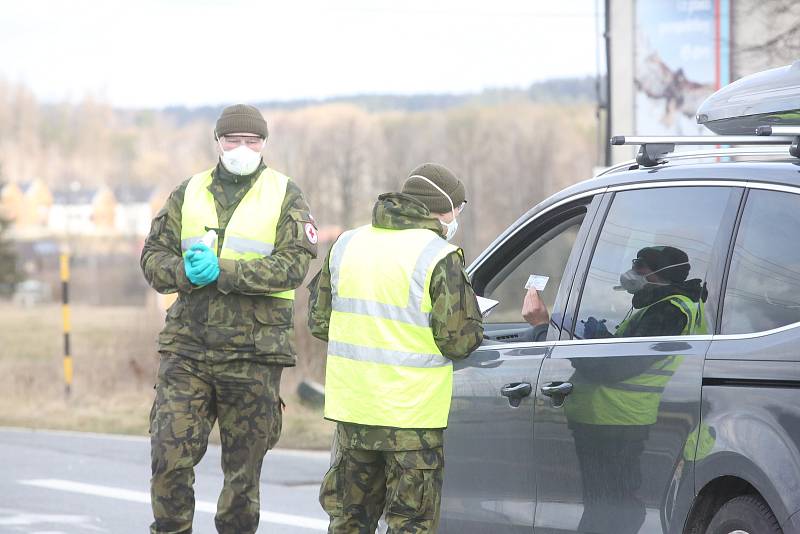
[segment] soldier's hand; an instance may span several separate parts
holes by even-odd
[[[220,272],[218,258],[208,247],[201,243],[197,243],[190,248],[184,259],[184,263],[186,274],[189,279],[194,285],[201,286],[209,284],[217,279]]]

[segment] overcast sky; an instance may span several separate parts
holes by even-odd
[[[525,87],[538,79],[595,74],[597,66],[596,0],[488,0],[295,0],[279,2],[271,0],[26,0],[3,3],[0,15],[0,78],[25,84],[45,101],[77,100],[90,93],[120,107],[154,107],[311,98],[368,93],[404,94],[478,91],[491,87]]]

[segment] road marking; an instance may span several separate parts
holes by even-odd
[[[35,429],[20,427],[16,427],[0,426],[0,433],[4,432],[20,434],[33,434],[48,435],[106,440],[125,441],[143,443],[150,443],[150,438],[146,436],[141,436],[114,434],[108,434],[87,432],[45,429]],[[268,456],[280,455],[327,459],[331,456],[329,451],[275,448],[268,452]],[[220,446],[210,444],[209,448],[219,447]]]
[[[59,525],[68,525],[79,526],[84,529],[99,532],[107,532],[107,531],[92,524],[94,521],[92,517],[81,515],[45,514],[28,513],[24,512],[6,509],[0,509],[0,526],[32,526],[40,524]],[[34,531],[42,534],[46,531]]]
[[[57,479],[34,479],[17,481],[21,484],[38,487],[97,496],[146,504],[150,504],[150,494],[146,492],[136,491],[112,487],[89,484]],[[286,525],[322,531],[328,531],[328,521],[300,516],[260,510],[261,520],[266,522]],[[195,511],[216,514],[216,503],[205,501],[195,501]]]

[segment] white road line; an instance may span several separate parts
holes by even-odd
[[[0,509],[0,526],[32,526],[40,524],[50,524],[79,526],[83,529],[98,532],[107,532],[106,530],[93,525],[94,520],[91,516],[77,515],[51,514],[39,514],[23,512],[6,509]],[[33,531],[41,533],[46,531]]]
[[[97,496],[133,502],[150,504],[150,493],[90,484],[57,479],[33,479],[17,481],[21,484],[38,487]],[[286,525],[322,531],[327,531],[328,525],[327,521],[300,516],[260,510],[261,520],[266,522]],[[205,501],[195,501],[195,511],[216,514],[216,503]]]
[[[136,442],[149,444],[150,438],[146,436],[140,436],[116,434],[108,434],[89,432],[45,429],[36,429],[21,427],[16,427],[0,426],[0,433],[4,432],[22,434],[41,434],[71,437]],[[316,450],[275,448],[269,451],[268,456],[278,455],[295,456],[313,458],[329,458],[331,452]],[[215,447],[215,445],[210,445],[210,447]]]

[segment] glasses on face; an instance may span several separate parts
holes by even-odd
[[[465,208],[467,204],[467,201],[463,201],[457,206],[456,207],[456,211],[460,214]]]
[[[649,267],[643,259],[639,258],[635,258],[632,260],[632,264],[633,268],[638,270],[645,269],[650,269]]]
[[[237,147],[243,144],[249,148],[255,150],[260,150],[263,145],[264,139],[258,136],[237,136],[223,135],[220,139],[223,146],[230,149]]]

